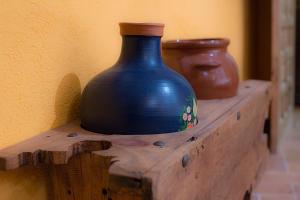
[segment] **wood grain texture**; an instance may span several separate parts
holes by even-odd
[[[250,3],[252,11],[250,15],[252,20],[251,29],[253,29],[252,40],[253,40],[252,51],[253,58],[252,61],[254,66],[251,70],[252,78],[272,81],[273,95],[274,96],[271,107],[271,138],[270,145],[272,154],[277,152],[277,144],[280,137],[280,133],[288,126],[292,116],[292,111],[294,106],[295,86],[295,39],[295,16],[296,0],[254,0]]]
[[[224,199],[237,200],[242,199],[245,191],[250,189],[251,181],[255,180],[255,174],[265,155],[267,150],[267,144],[262,135],[263,123],[268,111],[268,101],[265,100],[265,94],[261,93],[261,95],[256,97],[255,101],[244,101],[233,109],[229,111],[225,118],[218,119],[213,127],[209,127],[205,132],[207,137],[201,137],[192,144],[187,144],[182,146],[171,156],[161,164],[151,170],[148,176],[155,177],[153,183],[158,187],[154,188],[155,199]],[[180,158],[187,154],[191,157],[189,164],[186,168],[181,167]],[[239,122],[237,122],[237,112],[242,113]],[[193,185],[193,187],[182,187],[182,185]],[[160,169],[168,169],[161,173]],[[162,187],[167,184],[170,187]]]
[[[52,179],[53,199],[92,200],[112,199],[133,200],[141,199],[146,200],[155,199],[160,200],[207,199],[238,200],[242,199],[245,192],[250,189],[259,167],[267,154],[267,135],[263,133],[265,120],[269,117],[269,110],[271,99],[271,88],[269,82],[261,81],[246,81],[240,84],[238,96],[228,99],[199,101],[199,124],[194,128],[180,133],[153,135],[105,135],[92,133],[81,129],[77,121],[56,129],[48,131],[28,140],[0,151],[0,167],[3,171],[29,165],[39,166],[47,164],[51,166],[49,172]],[[163,144],[158,146],[152,144],[156,143]]]
[[[272,133],[271,150],[274,154],[277,150],[277,145],[280,135],[289,124],[292,115],[292,111],[294,106],[295,70],[295,31],[296,27],[295,23],[296,13],[296,0],[272,0],[272,31],[271,35],[272,39],[272,45],[271,50],[272,64],[271,77],[273,88],[273,93],[274,97],[272,103],[271,116],[271,125]]]

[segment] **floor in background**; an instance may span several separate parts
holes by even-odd
[[[300,110],[298,107],[295,111],[294,118],[292,125],[286,131],[282,136],[280,140],[278,154],[276,155],[271,155],[268,161],[267,165],[266,170],[261,177],[253,191],[252,200],[300,200]]]

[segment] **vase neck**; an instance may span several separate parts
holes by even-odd
[[[123,64],[124,64],[129,67],[138,65],[148,67],[155,67],[159,66],[163,63],[161,55],[161,37],[157,36],[132,36],[126,35],[122,37],[122,48],[120,57],[118,63]]]

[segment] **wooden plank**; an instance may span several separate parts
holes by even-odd
[[[86,153],[72,157],[67,164],[61,165],[54,165],[50,172],[51,174],[53,187],[53,193],[54,199],[61,200],[106,200],[109,193],[109,171],[108,173],[111,158],[98,156],[90,153]]]
[[[104,154],[110,155],[120,154],[120,157],[131,156],[128,160],[138,162],[138,160],[143,158],[145,154],[149,153],[153,155],[144,166],[140,162],[141,171],[147,170],[148,165],[156,163],[158,159],[162,158],[175,148],[179,146],[192,137],[195,132],[199,132],[214,122],[219,117],[245,98],[259,85],[264,82],[256,81],[247,81],[241,84],[238,97],[221,100],[203,101],[199,101],[199,123],[194,129],[172,134],[146,135],[141,136],[107,135],[91,133],[80,128],[78,120],[74,122],[62,127],[42,133],[39,135],[16,145],[0,150],[0,166],[4,169],[13,169],[28,164],[40,164],[44,163],[61,164],[66,164],[69,158],[74,155],[81,152],[88,152],[90,151],[83,146],[89,146],[89,141],[97,141],[98,149],[92,149],[95,150],[103,150],[102,146],[109,146],[112,142],[114,145]],[[168,148],[158,148],[152,145],[156,141],[165,141]],[[130,164],[136,167],[136,163]],[[26,156],[22,156],[25,152]]]
[[[273,0],[272,3],[272,45],[271,50],[272,58],[271,63],[272,67],[271,71],[272,89],[273,99],[272,97],[271,112],[271,140],[270,145],[272,154],[277,152],[278,137],[279,131],[279,66],[279,50],[278,52],[279,46],[279,23],[279,0]]]
[[[294,105],[295,87],[295,51],[295,18],[296,0],[253,0],[250,4],[250,17],[253,23],[251,24],[252,34],[252,41],[254,41],[251,48],[252,60],[254,67],[250,70],[252,78],[272,81],[273,93],[274,97],[272,102],[271,117],[271,140],[270,144],[272,153],[276,153],[278,140],[280,135],[289,124],[291,118]]]
[[[120,200],[181,199],[241,199],[245,191],[249,189],[255,178],[255,174],[267,152],[267,143],[263,138],[264,123],[269,111],[271,96],[270,86],[269,82],[259,81],[247,81],[241,83],[238,96],[229,99],[206,101],[199,101],[199,124],[194,128],[180,133],[152,135],[105,135],[92,133],[81,129],[78,121],[56,129],[48,131],[21,143],[0,151],[0,166],[2,170],[12,169],[27,165],[39,166],[44,164],[53,165],[49,173],[52,178],[53,192],[54,199],[63,200],[67,199],[78,200],[96,200],[109,199]],[[160,145],[154,145],[158,140]],[[184,185],[190,185],[190,187],[181,187]]]
[[[273,87],[273,99],[271,113],[271,127],[272,131],[271,149],[272,153],[276,153],[278,140],[280,135],[289,124],[291,118],[294,105],[294,101],[295,63],[294,64],[295,56],[294,48],[295,44],[295,18],[296,0],[272,0],[272,46],[271,50],[272,52],[272,74],[271,78]]]
[[[256,160],[248,165],[247,164],[250,175],[247,171],[239,170],[244,166],[240,166],[243,159],[252,147],[256,148],[253,144],[256,140],[258,143],[264,142],[259,139],[262,135],[265,116],[267,116],[269,101],[264,92],[265,88],[258,88],[255,95],[255,99],[250,98],[234,108],[225,116],[216,121],[213,126],[194,142],[183,145],[161,163],[158,164],[144,176],[153,178],[153,189],[154,199],[170,199],[174,200],[179,199],[242,199],[238,192],[245,191],[249,188],[251,183],[249,181],[254,179],[253,173],[257,170],[260,163],[260,154],[263,155],[263,152],[257,152]],[[236,183],[230,176],[233,172],[238,174],[238,169],[241,173],[234,176],[248,176],[248,185]],[[189,155],[189,166],[183,167],[181,161],[185,155]],[[236,123],[237,119],[235,114],[240,111],[242,117],[239,123]],[[227,192],[235,189],[235,198],[232,198]],[[182,185],[191,185],[194,187],[182,187]]]
[[[50,170],[49,172],[52,183],[52,193],[50,199],[61,200],[63,199],[68,200],[73,200],[73,195],[71,191],[71,186],[70,179],[69,179],[67,166],[63,165],[53,165]]]

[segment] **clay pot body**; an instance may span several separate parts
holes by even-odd
[[[163,42],[163,58],[167,65],[168,65],[181,74],[190,82],[195,92],[198,99],[209,99],[226,98],[235,96],[237,93],[239,79],[238,78],[238,70],[237,65],[234,59],[227,51],[227,47],[229,44],[229,39],[195,39],[193,40],[176,40]]]
[[[197,112],[196,97],[192,88],[188,82],[184,77],[172,70],[163,63],[161,55],[161,38],[163,25],[159,24],[127,24],[121,24],[122,46],[121,54],[119,59],[115,65],[98,75],[89,82],[83,92],[81,103],[81,124],[83,128],[93,132],[109,134],[144,134],[165,133],[181,131],[192,127],[197,124]]]

